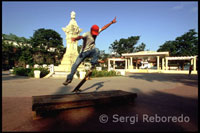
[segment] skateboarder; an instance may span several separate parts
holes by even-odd
[[[111,24],[116,23],[116,16],[111,22],[104,26],[100,29],[99,28],[97,25],[93,25],[91,28],[90,32],[87,32],[85,33],[81,36],[75,37],[77,38],[72,38],[72,41],[76,41],[82,39],[83,39],[83,44],[82,49],[79,55],[76,60],[71,69],[71,73],[68,75],[66,80],[63,84],[63,85],[67,85],[72,82],[73,78],[74,75],[79,65],[83,62],[85,58],[90,57],[92,57],[91,63],[92,67],[92,70],[98,63],[102,63],[99,61],[98,60],[100,52],[98,48],[95,48],[95,42],[96,38],[99,34],[101,32],[110,26]]]

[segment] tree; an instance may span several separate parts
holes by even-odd
[[[170,55],[173,56],[191,56],[198,55],[198,33],[193,29],[190,30],[186,33],[172,41],[167,41],[162,45],[160,47],[157,51],[159,52],[164,51],[169,51]],[[181,67],[183,71],[184,65],[187,61],[183,60],[178,62]]]
[[[18,37],[14,34],[10,33],[9,35],[5,34],[2,35],[4,40],[16,41],[20,38]]]
[[[23,63],[24,68],[26,63],[27,64],[33,65],[33,54],[32,56],[33,53],[30,47],[28,46],[21,46],[20,48],[19,46],[16,53],[19,54],[19,60],[22,65]]]
[[[64,49],[61,36],[60,35],[60,34],[55,31],[51,29],[46,29],[42,28],[37,30],[36,30],[31,38],[31,44],[33,48],[34,54],[35,52],[33,59],[34,59],[34,63],[42,64],[45,63],[49,64],[54,62],[56,57],[60,58],[64,53],[63,50]],[[50,48],[55,48],[56,50],[52,52],[47,50],[50,50]],[[61,53],[62,55],[60,55]]]
[[[106,64],[108,64],[108,58],[111,58],[111,55],[107,53],[105,53],[105,50],[100,50],[100,54],[99,59],[105,62],[103,63]],[[103,65],[104,64],[101,65],[102,67]]]
[[[109,48],[112,52],[117,53],[120,57],[122,53],[131,53],[135,52],[144,51],[146,46],[144,43],[141,43],[139,46],[135,47],[135,46],[137,43],[140,37],[141,36],[133,36],[129,37],[126,39],[123,38],[118,41],[116,40],[113,42]]]
[[[30,39],[28,39],[24,37],[19,37],[14,34],[10,33],[9,35],[4,34],[2,35],[3,39],[3,40],[12,41],[10,42],[15,42],[19,45],[22,46],[20,45],[30,44]]]
[[[3,61],[2,59],[3,68],[5,65],[5,68],[10,68],[14,66],[14,64],[20,66],[24,66],[24,68],[26,64],[33,65],[34,63],[41,64],[45,64],[43,63],[50,64],[59,63],[59,60],[62,59],[65,50],[62,44],[62,39],[59,34],[52,30],[38,29],[32,38],[31,36],[31,39],[27,39],[24,37],[19,37],[13,34],[5,35],[7,34],[2,34],[2,53]],[[48,48],[55,48],[55,51],[49,51],[50,49]],[[13,45],[15,43],[18,45]]]
[[[165,51],[169,51],[170,55],[173,56],[177,55],[177,49],[176,45],[177,47],[177,42],[173,41],[167,41],[161,46],[160,47],[157,51],[160,52]]]
[[[42,28],[37,30],[36,30],[33,35],[33,37],[31,37],[31,41],[32,45],[34,48],[39,46],[39,47],[47,50],[48,49],[51,47],[57,48],[59,45],[63,45],[62,43],[62,39],[60,35],[60,34],[55,31],[51,29],[46,29]]]
[[[54,53],[55,61],[56,66],[57,65],[61,63],[61,59],[62,59],[64,54],[66,50],[66,47],[65,49],[63,45],[59,45]]]
[[[13,45],[9,43],[4,40],[2,40],[2,68],[4,69],[8,69],[14,66],[14,61],[16,58],[16,56],[14,52],[14,47]]]
[[[134,52],[144,51],[146,46],[144,43],[141,43],[140,45],[135,48]]]
[[[117,54],[121,56],[122,53],[130,53],[134,52],[135,47],[134,47],[137,43],[140,37],[138,36],[133,36],[129,37],[126,39],[123,38],[118,41],[116,40],[113,42],[109,48],[112,52],[116,52]]]
[[[31,59],[32,55],[30,46],[28,45],[30,40],[23,37],[19,37],[13,34],[8,34],[10,35],[3,34],[2,37],[3,37],[2,46],[2,53],[4,65],[6,66],[5,62],[7,62],[7,65],[9,65],[9,68],[14,67],[12,66],[23,64],[23,66],[27,63],[31,63]],[[17,43],[17,45],[14,45],[14,43]]]
[[[157,51],[159,52],[162,51],[169,51],[170,55],[173,56],[191,56],[198,55],[198,34],[194,29],[190,29],[192,30],[188,30],[190,31],[186,33],[179,37],[178,37],[173,41],[167,41],[162,45],[160,47]]]

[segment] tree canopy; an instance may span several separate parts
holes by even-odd
[[[18,43],[18,45],[27,44],[31,43],[30,42],[30,39],[28,39],[24,37],[19,37],[14,34],[10,33],[9,35],[6,34],[2,34],[3,40],[12,41]]]
[[[190,30],[186,33],[172,41],[167,41],[162,45],[161,45],[157,51],[159,52],[164,51],[169,51],[171,57],[172,56],[191,56],[198,55],[198,33],[193,29]]]
[[[140,45],[135,48],[134,52],[144,51],[146,46],[144,43],[141,43]]]
[[[65,51],[65,50],[62,43],[62,39],[59,34],[55,31],[54,30],[41,28],[41,29],[36,30],[33,35],[30,39],[27,39],[23,37],[19,37],[13,34],[5,35],[7,34],[2,34],[2,54],[3,58],[2,65],[4,66],[8,66],[10,69],[14,64],[21,66],[25,66],[25,64],[33,65],[34,64],[59,64]],[[29,45],[24,45],[24,44],[28,44]],[[18,45],[15,44],[17,43]],[[52,48],[54,49],[49,49]]]
[[[47,49],[51,47],[58,48],[56,47],[64,45],[62,43],[62,39],[60,35],[61,34],[59,34],[55,31],[51,29],[46,29],[43,28],[36,30],[33,35],[33,37],[31,37],[31,42],[33,47],[38,47],[38,46],[43,49]]]
[[[129,37],[127,39],[121,38],[119,41],[115,40],[111,45],[109,48],[111,51],[116,53],[121,56],[122,53],[130,53],[135,52],[144,51],[146,45],[143,43],[136,47],[134,46],[137,44],[140,37],[141,36],[133,36]]]

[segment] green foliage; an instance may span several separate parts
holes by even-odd
[[[100,50],[100,54],[99,59],[106,61],[105,60],[110,57],[110,55],[105,53],[105,50]]]
[[[39,69],[41,72],[40,77],[42,78],[47,75],[50,71],[46,68],[39,68]]]
[[[18,65],[23,64],[31,64],[32,62],[32,54],[30,46],[24,44],[28,44],[30,40],[23,37],[17,37],[16,35],[12,34],[8,35],[4,34],[1,36],[3,37],[2,44],[2,54],[3,58],[2,63],[3,61],[3,66],[6,65],[5,62],[9,62],[8,63],[10,67],[10,68],[14,66],[14,63],[18,63]],[[14,42],[18,44],[18,46],[16,46],[13,44]]]
[[[13,74],[21,76],[28,76],[28,75],[31,71],[31,69],[29,68],[17,67],[19,68],[14,68]]]
[[[59,46],[60,45],[62,45],[62,38],[60,36],[60,34],[59,34],[55,31],[51,29],[46,29],[42,28],[37,30],[34,32],[32,39],[31,37],[31,42],[33,46],[34,47],[35,47],[39,46],[41,50],[42,49],[48,49],[49,47],[53,47],[55,48]]]
[[[134,52],[144,51],[146,46],[144,43],[141,43],[140,45],[135,48]]]
[[[3,69],[7,69],[12,68],[14,60],[18,59],[17,58],[17,56],[14,51],[15,51],[16,47],[15,47],[10,43],[6,42],[8,41],[2,40],[2,67]]]
[[[142,51],[144,50],[146,45],[143,43],[141,44],[137,47],[135,47],[135,46],[139,40],[140,36],[133,36],[129,37],[127,39],[121,38],[119,41],[115,40],[111,45],[109,48],[112,52],[116,52],[120,57],[122,53],[130,53],[135,52]]]
[[[55,31],[54,30],[41,28],[41,29],[36,30],[31,38],[31,43],[33,47],[34,54],[33,57],[34,63],[41,64],[51,64],[58,63],[58,60],[61,60],[63,55],[65,51],[65,50],[62,43],[62,39],[60,35],[60,34]],[[55,51],[50,51],[49,52],[50,48],[55,48]]]
[[[61,60],[65,51],[65,50],[62,43],[62,39],[59,34],[55,31],[50,29],[46,29],[42,28],[35,31],[35,32],[31,38],[32,39],[27,39],[23,37],[19,37],[13,34],[8,35],[4,34],[2,36],[3,39],[2,44],[2,67],[6,69],[12,68],[15,65],[26,67],[24,66],[27,64],[31,65],[36,64],[60,64],[60,60]],[[14,46],[12,42],[16,42],[19,46]],[[49,50],[53,50],[49,48],[53,48],[54,52]],[[25,45],[25,44],[29,44],[30,45]]]
[[[2,34],[3,39],[6,40],[15,41],[17,39],[15,38],[19,38],[17,36],[11,33],[12,34],[6,35],[8,34]]]
[[[27,39],[23,37],[19,37],[14,34],[10,33],[9,35],[4,34],[2,35],[3,39],[3,40],[14,41],[18,43],[25,44],[30,43],[30,39]]]
[[[172,56],[176,55],[176,48],[177,50],[176,46],[176,42],[174,41],[167,41],[161,46],[160,47],[157,51],[159,52],[164,51],[169,51],[170,55]]]
[[[172,41],[167,41],[162,45],[160,47],[157,51],[159,52],[164,51],[169,51],[171,57],[172,56],[191,56],[198,55],[198,33],[193,29],[190,30],[186,33]],[[185,63],[187,63],[187,61],[183,60],[179,61],[178,62],[179,66],[181,66],[182,71],[184,68]]]
[[[40,70],[41,74],[40,72],[40,76],[41,78],[45,76],[49,73],[49,70],[46,68],[29,68],[17,67],[19,68],[14,68],[13,74],[21,76],[25,76],[34,77],[34,71],[36,70]]]
[[[109,71],[109,72],[106,70],[99,71],[95,70],[93,70],[92,73],[91,77],[104,77],[117,76],[117,73],[114,71]]]
[[[40,68],[42,67],[38,68],[32,68],[29,74],[27,75],[30,77],[34,77],[34,71],[36,70],[40,70],[41,74],[40,72],[40,77],[42,78],[48,74],[49,72],[50,71],[46,68]]]
[[[31,64],[33,61],[33,57],[31,48],[27,46],[23,46],[19,48],[18,49],[19,57],[19,61],[21,61],[25,63],[26,64]]]
[[[157,51],[159,52],[164,51],[169,51],[171,57],[172,56],[191,56],[198,55],[198,33],[193,29],[190,30],[186,33],[172,41],[167,41],[162,45],[160,47]]]
[[[2,41],[2,59],[4,60],[8,59],[9,53],[11,50],[12,52],[13,46],[11,44],[7,43],[4,41]]]

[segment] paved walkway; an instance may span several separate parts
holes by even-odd
[[[188,75],[180,74],[181,75],[173,74],[128,74],[123,77],[114,77],[94,78],[86,82],[81,88],[84,92],[99,91],[120,90],[137,93],[138,97],[133,104],[122,105],[110,107],[105,106],[100,108],[98,107],[91,107],[64,111],[54,116],[40,120],[32,121],[32,101],[31,96],[46,95],[65,94],[70,93],[80,80],[75,78],[70,85],[66,87],[61,84],[66,79],[60,78],[38,79],[9,75],[7,71],[2,71],[2,102],[3,124],[2,122],[3,131],[198,131],[198,125],[197,115],[198,109],[198,75],[193,75],[188,79]],[[170,116],[190,118],[190,122],[142,122],[144,114],[152,115],[153,116],[157,115],[165,117]],[[110,118],[108,122],[103,124],[99,120],[99,118],[102,114],[106,114]],[[116,114],[122,117],[120,122],[116,122],[112,121],[113,117]],[[138,116],[139,120],[131,124],[130,116]]]

